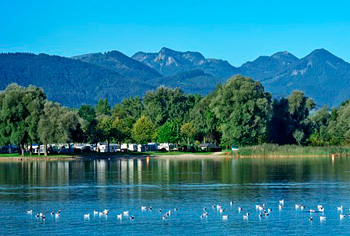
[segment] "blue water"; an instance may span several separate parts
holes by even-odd
[[[350,233],[350,158],[342,157],[332,162],[330,158],[314,158],[277,159],[162,160],[152,159],[148,162],[144,159],[127,159],[79,161],[0,163],[0,235],[14,234],[21,235],[35,234],[40,235],[54,234],[59,235],[75,234],[148,235],[196,235],[200,234],[213,235],[233,234],[254,235],[266,234],[271,235],[287,234],[292,235],[337,235]],[[295,208],[295,204],[302,204],[308,209],[316,209],[317,204],[323,204],[325,213],[310,213]],[[266,204],[266,208],[272,208],[270,215],[259,218],[255,204]],[[135,217],[131,221],[128,216],[119,221],[116,216],[126,210]],[[93,216],[93,210],[102,211],[110,209],[108,216]],[[344,206],[342,213],[347,215],[345,219],[340,219],[337,206]],[[221,214],[216,208],[212,208],[213,203],[221,205],[225,212]],[[283,210],[278,211],[279,199],[285,199]],[[51,216],[50,211],[62,210],[58,218]],[[166,221],[161,218],[167,210],[173,211]],[[207,207],[208,217],[200,219],[204,207]],[[46,216],[45,220],[36,217],[35,213],[43,212]],[[152,206],[152,210],[141,211],[141,206]],[[242,219],[246,211],[250,213],[248,220]],[[91,213],[90,219],[83,219],[85,213]],[[222,220],[222,214],[230,216],[228,220]],[[26,213],[28,209],[33,209],[32,215]],[[326,220],[320,221],[320,216],[327,216]],[[243,211],[238,212],[238,207],[243,207]],[[311,223],[310,216],[314,219]]]

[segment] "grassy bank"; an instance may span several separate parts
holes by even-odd
[[[289,145],[281,145],[281,146],[274,144],[265,144],[261,145],[255,146],[240,147],[238,152],[234,152],[230,151],[231,155],[244,157],[247,156],[257,157],[282,156],[331,156],[333,153],[337,156],[350,156],[350,147],[346,146],[342,146],[320,147],[307,146]]]
[[[7,161],[12,160],[16,161],[31,160],[71,160],[83,158],[98,158],[105,159],[103,158],[124,157],[144,157],[148,156],[152,157],[163,156],[184,156],[188,155],[203,156],[209,156],[213,154],[213,152],[181,152],[177,151],[171,152],[159,152],[153,151],[155,152],[129,152],[123,153],[119,152],[111,153],[93,153],[75,154],[69,155],[71,154],[60,154],[50,155],[46,157],[42,154],[40,157],[36,154],[31,156],[27,152],[24,157],[17,153],[5,154],[0,154],[0,161]]]

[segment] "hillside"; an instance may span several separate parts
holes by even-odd
[[[107,98],[111,104],[117,103],[124,98],[137,95],[142,96],[148,91],[163,85],[182,88],[186,93],[195,93],[206,95],[215,89],[218,83],[224,83],[231,75],[242,74],[262,82],[266,90],[272,93],[274,97],[288,96],[294,90],[301,90],[314,99],[319,107],[327,104],[331,107],[337,106],[342,102],[350,98],[350,64],[332,54],[324,49],[319,49],[300,59],[287,52],[279,52],[269,56],[262,56],[237,68],[230,65],[227,61],[212,59],[207,59],[201,54],[197,52],[178,52],[164,47],[159,53],[137,53],[131,58],[117,51],[113,51],[105,53],[93,53],[69,58],[44,54],[16,53],[0,54],[0,89],[4,89],[9,84],[13,82],[26,86],[32,84],[43,88],[50,99],[72,107],[76,107],[82,104],[95,104],[99,98]]]
[[[37,55],[28,53],[11,53],[7,54],[0,54],[0,89],[4,90],[9,83],[17,83],[22,86],[35,85],[43,88],[50,99],[71,107],[75,107],[84,104],[96,104],[99,98],[107,98],[112,104],[120,101],[125,97],[144,94],[145,90],[156,88],[154,86],[133,81],[120,75],[116,72],[105,68],[76,60],[63,57],[41,54]]]
[[[319,105],[327,104],[331,106],[338,106],[341,102],[350,98],[350,64],[332,54],[324,49],[319,49],[314,51],[291,66],[286,68],[285,70],[269,78],[264,79],[262,82],[266,89],[276,96],[284,96],[294,90],[301,90],[305,92],[307,96],[312,97],[316,102]]]
[[[77,59],[81,61],[89,63],[110,69],[118,73],[127,78],[139,80],[146,80],[158,77],[163,77],[157,71],[144,64],[129,57],[118,51],[113,51],[102,53],[94,53],[77,56],[72,57],[73,59]]]

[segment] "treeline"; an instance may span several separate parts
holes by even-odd
[[[244,76],[235,76],[223,84],[217,86],[215,91],[204,97],[197,95],[185,94],[178,88],[159,87],[156,91],[148,91],[143,98],[137,97],[126,98],[119,103],[111,107],[107,99],[101,100],[95,106],[83,105],[78,109],[71,109],[47,100],[43,90],[32,86],[26,88],[13,84],[0,93],[0,141],[1,145],[16,144],[20,148],[23,156],[25,147],[30,147],[34,144],[43,144],[47,156],[47,144],[63,143],[95,143],[100,142],[133,143],[164,142],[190,145],[205,142],[213,142],[224,147],[233,145],[244,146],[266,143],[312,145],[345,145],[350,143],[350,106],[349,101],[342,103],[339,108],[335,108],[330,112],[327,106],[310,115],[316,104],[301,91],[295,91],[286,98],[272,100],[271,94],[265,92],[263,86],[258,82]]]

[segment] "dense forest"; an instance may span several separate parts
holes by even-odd
[[[224,147],[228,147],[232,145],[245,146],[267,143],[309,145],[317,146],[332,145],[345,145],[350,143],[350,101],[343,102],[338,108],[330,110],[326,106],[310,114],[316,106],[315,102],[309,98],[301,91],[295,91],[285,98],[272,100],[272,95],[264,91],[262,84],[249,78],[238,75],[230,79],[225,83],[217,85],[216,90],[206,96],[186,94],[179,88],[171,88],[162,86],[155,90],[148,91],[143,98],[137,97],[126,98],[112,108],[107,99],[100,99],[96,106],[84,105],[77,109],[64,107],[59,104],[48,100],[43,90],[34,86],[22,87],[13,83],[0,93],[0,144],[4,145],[11,144],[19,145],[23,156],[25,150],[33,144],[44,144],[44,148],[49,144],[62,143],[92,143],[103,142],[128,143],[135,142],[141,144],[152,142],[166,142],[187,145],[195,145],[205,142],[212,142]]]

